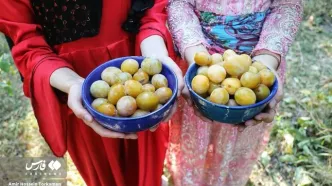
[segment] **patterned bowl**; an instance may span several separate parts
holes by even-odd
[[[190,92],[191,97],[196,108],[206,117],[212,120],[224,123],[233,124],[239,124],[251,119],[262,111],[265,107],[277,93],[278,85],[277,78],[275,81],[271,88],[270,87],[271,92],[269,96],[265,99],[252,105],[244,106],[232,106],[222,105],[216,104],[207,100],[196,93],[192,90],[191,84],[192,80],[195,76],[199,67],[198,65],[194,64],[189,67],[185,77],[185,82]]]
[[[173,94],[169,101],[165,104],[159,109],[147,115],[139,117],[131,118],[127,118],[113,117],[102,114],[98,112],[92,108],[91,104],[94,99],[90,93],[90,87],[95,80],[100,80],[102,71],[108,67],[113,66],[120,68],[123,61],[127,59],[133,59],[137,60],[140,65],[144,58],[145,57],[132,56],[126,57],[114,59],[107,62],[99,66],[90,73],[85,80],[82,87],[82,96],[83,104],[88,111],[93,117],[96,121],[106,128],[115,131],[125,133],[132,133],[146,130],[156,125],[166,118],[170,112],[175,102],[178,89],[178,82],[175,73],[170,69],[164,65],[161,73],[168,79],[169,88],[173,90]]]

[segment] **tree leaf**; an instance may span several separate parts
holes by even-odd
[[[8,73],[9,73],[11,65],[8,59],[7,60],[4,53],[1,57],[0,55],[0,69],[5,72]]]
[[[293,155],[282,155],[284,156],[280,156],[279,159],[281,162],[288,163],[295,163],[296,161],[296,157]]]
[[[270,155],[265,151],[261,154],[261,156],[260,160],[264,167],[266,167],[269,163],[271,159]]]
[[[309,177],[307,173],[302,167],[298,167],[297,169],[296,167],[295,173],[294,180],[297,186],[303,186],[311,184],[312,182],[311,178]]]

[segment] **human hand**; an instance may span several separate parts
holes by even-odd
[[[195,63],[194,58],[196,53],[199,52],[207,52],[208,54],[208,51],[204,45],[200,44],[198,45],[193,46],[186,48],[186,49],[184,53],[184,57],[187,62],[189,66]],[[188,103],[188,104],[193,105],[192,100],[190,96],[190,93],[187,87],[185,86],[182,92],[182,94]]]
[[[257,56],[252,59],[255,60],[259,61],[265,65],[274,73],[276,78],[278,81],[278,90],[275,96],[263,111],[263,112],[255,116],[254,119],[249,120],[245,122],[245,126],[252,126],[261,123],[261,122],[270,123],[273,121],[276,114],[276,108],[278,104],[282,99],[283,97],[283,85],[279,76],[276,70],[278,63],[279,63],[275,57],[267,55],[260,55],[262,56]]]
[[[163,38],[158,35],[153,35],[146,38],[141,42],[140,47],[142,55],[142,56],[155,58],[162,62],[165,65],[172,69],[176,75],[178,80],[178,92],[177,96],[179,97],[184,87],[184,80],[183,75],[181,70],[175,62],[168,56],[168,52],[164,41]],[[175,103],[170,113],[166,119],[162,122],[165,122],[169,120],[175,112],[177,108],[177,104]],[[157,125],[149,130],[154,131],[158,128],[158,125]]]
[[[170,57],[163,55],[159,56],[154,55],[150,56],[149,56],[157,59],[163,63],[164,65],[173,70],[177,78],[178,82],[178,90],[177,97],[179,97],[180,96],[182,91],[185,86],[184,84],[184,80],[183,75],[181,70],[178,66]],[[171,119],[172,115],[173,116],[177,109],[177,102],[175,102],[175,103],[167,117],[161,122],[166,122]],[[159,124],[149,130],[153,132],[158,128]]]
[[[192,46],[187,48],[184,53],[184,57],[187,62],[189,66],[194,64],[195,63],[194,58],[197,52],[207,52],[208,54],[208,51],[204,45],[200,44],[198,45]],[[183,97],[184,97],[189,105],[193,107],[195,115],[197,116],[204,121],[209,122],[211,122],[211,120],[203,116],[195,105],[194,105],[190,95],[189,89],[185,86],[182,92]]]
[[[135,134],[125,134],[113,131],[105,128],[94,120],[87,110],[83,107],[82,102],[81,91],[83,82],[82,81],[71,85],[68,92],[68,101],[67,103],[69,107],[74,113],[77,117],[83,120],[85,124],[92,128],[94,131],[102,137],[113,138],[135,139],[137,139],[137,135]]]
[[[155,58],[162,62],[165,65],[172,69],[177,77],[178,81],[178,97],[180,96],[182,91],[184,87],[184,82],[183,75],[181,70],[175,62],[169,57],[167,49],[164,41],[163,38],[157,35],[153,35],[146,38],[141,42],[140,47],[142,55],[142,56],[147,57]]]

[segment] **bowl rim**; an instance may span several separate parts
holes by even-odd
[[[195,64],[191,64],[189,67],[185,76],[185,83],[191,94],[193,94],[201,100],[205,101],[214,106],[216,106],[222,108],[238,110],[249,109],[258,107],[265,104],[271,100],[276,94],[278,90],[279,87],[277,78],[275,78],[275,81],[272,86],[276,88],[273,88],[269,96],[263,100],[251,105],[241,106],[230,106],[217,104],[210,101],[200,96],[200,95],[193,91],[192,86],[191,88],[191,83],[187,74],[189,72],[194,68],[197,66],[199,67],[199,65]]]
[[[162,63],[162,68],[166,67],[172,73],[175,78],[175,91],[173,91],[173,93],[171,97],[166,103],[162,105],[162,107],[154,111],[149,113],[149,114],[137,117],[115,117],[106,115],[96,111],[87,101],[86,95],[91,93],[86,92],[84,87],[88,86],[87,85],[87,79],[91,78],[92,74],[99,69],[106,69],[103,67],[112,67],[108,65],[108,64],[116,60],[121,60],[132,59],[139,60],[143,59],[143,60],[147,57],[139,56],[124,56],[126,57],[115,58],[108,61],[100,65],[90,72],[88,76],[85,79],[82,85],[82,100],[84,104],[85,107],[87,107],[93,112],[98,115],[102,115],[102,116],[107,118],[108,119],[112,119],[120,121],[126,121],[139,119],[146,118],[160,111],[168,104],[174,99],[176,98],[178,90],[178,80],[176,75],[174,71],[166,65]]]

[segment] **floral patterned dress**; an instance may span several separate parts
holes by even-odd
[[[175,185],[182,186],[240,186],[245,184],[256,161],[269,140],[269,135],[272,124],[264,123],[241,130],[237,126],[221,123],[203,121],[195,115],[192,107],[188,105],[184,99],[180,99],[178,111],[170,123],[170,138],[169,147],[167,155],[167,165],[173,177]],[[283,82],[284,80],[285,68],[285,57],[298,29],[301,19],[303,8],[303,2],[299,0],[212,0],[170,0],[168,7],[168,17],[169,27],[175,43],[182,56],[186,48],[199,44],[204,44],[212,53],[214,50],[214,43],[208,40],[201,21],[197,12],[209,12],[220,15],[231,16],[237,16],[250,14],[258,12],[269,12],[266,16],[256,45],[251,51],[253,55],[262,50],[267,50],[281,57],[281,62],[278,72]],[[183,60],[179,64],[184,72],[187,66]]]

